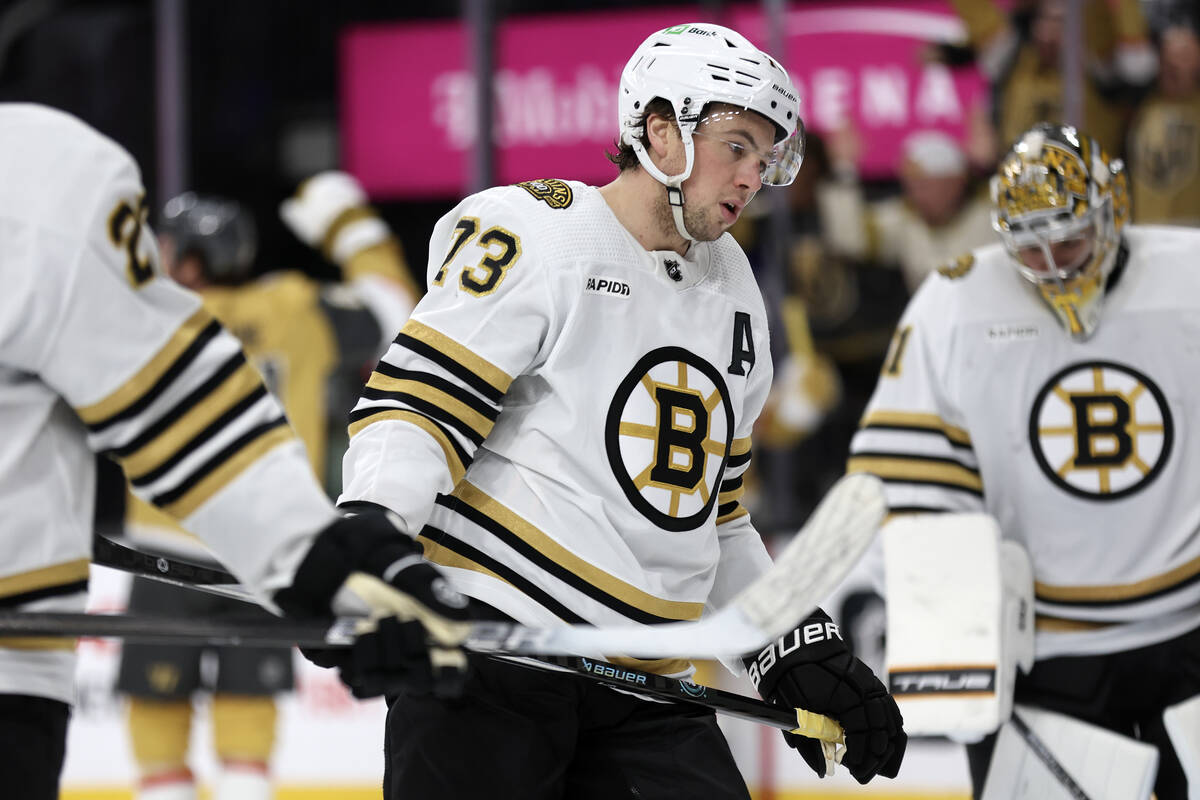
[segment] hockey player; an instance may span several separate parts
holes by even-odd
[[[454,646],[426,648],[425,629],[445,644],[462,639],[450,621],[464,619],[465,600],[449,590],[408,539],[380,514],[340,518],[315,481],[296,436],[234,339],[202,308],[200,298],[161,276],[137,165],[118,145],[68,114],[30,103],[0,106],[0,253],[0,549],[4,554],[0,595],[8,609],[47,611],[82,611],[87,584],[95,478],[93,451],[119,459],[137,492],[201,537],[268,608],[303,618],[365,609],[382,618],[374,633],[361,636],[341,675],[361,694],[380,694],[405,681],[436,683],[451,692],[460,681],[466,658]],[[0,763],[8,796],[42,800],[56,797],[73,691],[73,642],[6,638],[0,647]],[[352,596],[341,584],[352,570],[382,576],[388,568],[392,597],[375,604]],[[391,617],[406,594],[421,600],[425,625]]]
[[[754,422],[771,386],[771,362],[763,302],[743,253],[726,232],[763,184],[787,185],[801,163],[803,136],[796,90],[783,68],[736,32],[713,24],[686,24],[655,32],[634,52],[619,81],[619,177],[601,188],[559,179],[534,180],[469,196],[436,224],[431,240],[427,292],[375,371],[350,417],[351,442],[344,461],[342,507],[391,509],[482,613],[528,624],[662,622],[697,619],[769,567],[769,557],[740,500]],[[488,662],[475,664],[462,701],[405,691],[389,705],[385,797],[658,798],[748,798],[747,790],[712,713],[646,701],[570,676]],[[749,658],[764,697],[830,714],[848,730],[845,765],[860,782],[896,774],[907,742],[895,704],[870,669],[852,656],[829,618],[820,611],[795,634]],[[686,677],[693,667],[684,660],[636,660],[645,653],[605,653],[661,674]],[[826,766],[817,741],[789,739],[819,774]],[[463,751],[476,759],[467,770],[457,765]]]
[[[397,243],[365,204],[366,198],[354,178],[344,173],[329,172],[312,177],[283,205],[285,222],[294,220],[298,212],[331,220],[343,215],[354,219],[334,232],[330,252],[340,262],[345,282],[323,285],[296,270],[279,270],[255,277],[256,225],[249,210],[231,199],[188,192],[166,201],[157,229],[164,272],[200,295],[206,309],[239,338],[249,358],[283,406],[307,453],[312,470],[322,484],[326,469],[327,406],[334,371],[342,362],[357,370],[374,362],[411,311],[418,298]],[[129,734],[139,769],[138,800],[195,800],[195,779],[187,764],[195,692],[212,691],[213,746],[220,764],[213,791],[214,800],[265,800],[271,796],[269,760],[275,742],[276,694],[293,689],[292,649],[240,646],[204,647],[127,642],[123,647],[117,689],[128,695]],[[129,611],[211,617],[248,612],[242,602],[137,577],[130,592]],[[192,557],[206,558],[167,515],[131,496],[126,516],[129,535]],[[202,674],[200,663],[205,651],[214,654],[218,670],[215,686]]]
[[[1200,273],[1191,267],[1200,249],[1200,232],[1181,228],[1130,226],[1126,174],[1093,139],[1069,126],[1041,123],[1020,136],[992,178],[994,223],[1001,241],[955,260],[924,282],[901,320],[876,390],[852,446],[850,470],[873,472],[885,480],[892,512],[985,512],[996,518],[1003,537],[1023,545],[1032,564],[1036,625],[1036,659],[1031,671],[1016,678],[1015,703],[1051,711],[1155,745],[1160,758],[1154,789],[1159,800],[1181,800],[1188,795],[1184,772],[1200,769],[1196,740],[1182,747],[1163,719],[1189,713],[1194,732],[1200,684],[1200,509],[1193,480],[1200,467],[1200,440],[1186,432],[1200,413],[1191,384],[1200,307]],[[967,749],[976,798],[983,792],[995,735]],[[1078,749],[1079,734],[1071,741],[1045,741],[1049,751]],[[1017,765],[995,763],[991,773],[1011,777]]]

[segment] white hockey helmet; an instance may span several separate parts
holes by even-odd
[[[1123,161],[1110,158],[1097,141],[1070,126],[1042,122],[1025,131],[1004,157],[991,181],[994,226],[1022,276],[1032,282],[1070,336],[1081,341],[1090,337],[1098,326],[1108,280],[1119,260],[1122,229],[1129,216],[1129,200]]]
[[[804,151],[804,129],[799,112],[799,94],[785,69],[737,32],[716,24],[698,23],[673,26],[652,34],[638,47],[622,71],[619,88],[618,109],[622,143],[631,146],[644,170],[666,186],[680,234],[691,240],[682,223],[682,182],[689,177],[694,165],[694,145],[692,135],[707,104],[720,103],[757,112],[774,124],[776,131],[770,159],[761,175],[764,184],[782,186],[792,183],[800,167]],[[658,97],[671,103],[685,150],[685,167],[680,174],[667,176],[652,161],[642,142],[646,106]]]

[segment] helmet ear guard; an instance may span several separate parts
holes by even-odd
[[[1129,200],[1123,161],[1110,159],[1095,140],[1079,134],[1073,127],[1041,122],[1022,135],[1005,156],[990,183],[993,225],[1021,275],[1032,283],[1071,337],[1082,340],[1091,336],[1098,325],[1108,278],[1112,272],[1120,249],[1121,231],[1129,217]],[[1090,240],[1090,250],[1081,258],[1076,244],[1085,237]],[[1056,253],[1069,256],[1070,263],[1058,263]]]
[[[666,187],[679,233],[687,240],[695,239],[686,230],[682,217],[683,195],[681,185],[691,174],[695,161],[693,134],[706,107],[714,102],[756,112],[773,123],[776,133],[767,169],[762,174],[763,183],[785,186],[793,181],[803,159],[803,127],[799,114],[799,95],[785,69],[740,34],[722,26],[698,23],[673,26],[650,35],[634,52],[622,72],[618,93],[618,112],[622,143],[632,148],[642,168]],[[684,148],[685,162],[682,172],[668,176],[653,162],[643,143],[647,107],[658,97],[670,103]]]

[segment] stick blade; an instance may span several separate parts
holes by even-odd
[[[800,531],[776,558],[774,566],[735,599],[736,606],[751,624],[764,633],[764,643],[789,632],[833,592],[864,554],[882,524],[887,508],[882,481],[872,475],[857,473],[843,477],[831,488]]]

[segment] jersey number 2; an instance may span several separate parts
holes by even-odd
[[[131,206],[125,199],[119,202],[108,217],[108,232],[111,243],[126,254],[126,274],[132,285],[137,289],[154,275],[152,256],[141,252],[141,238],[148,213],[144,196],[138,198],[136,206]]]
[[[464,290],[476,296],[484,296],[496,290],[510,267],[517,261],[521,252],[520,238],[515,234],[499,226],[494,226],[477,236],[481,226],[479,220],[473,217],[462,217],[455,226],[456,238],[431,285],[440,286],[444,284],[449,266],[468,243],[477,238],[477,245],[484,251],[484,255],[478,263],[463,268],[460,274],[459,283]]]

